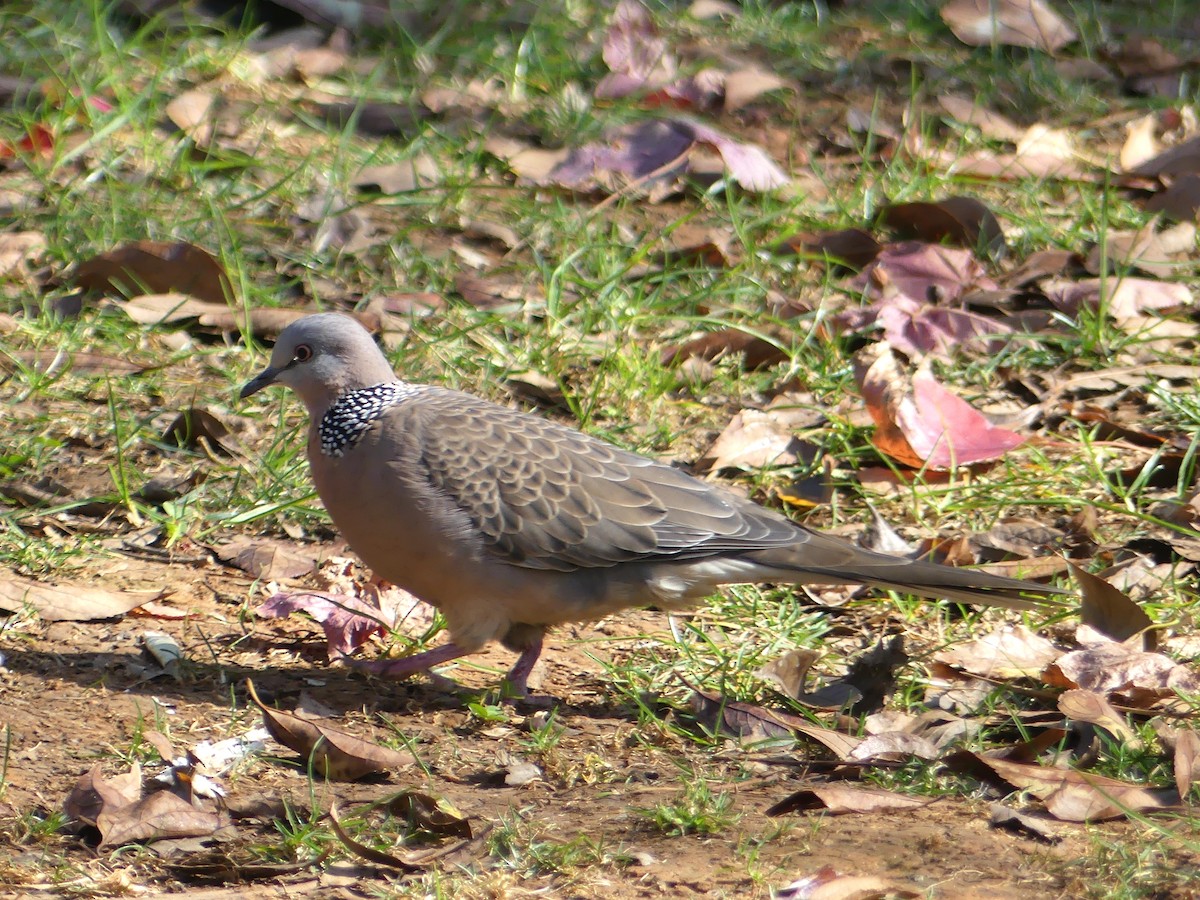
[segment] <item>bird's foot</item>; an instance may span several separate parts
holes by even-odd
[[[353,667],[361,671],[386,677],[407,677],[420,672],[428,673],[433,679],[446,678],[432,673],[432,667],[460,658],[470,652],[461,648],[452,641],[440,647],[397,659],[352,662]]]

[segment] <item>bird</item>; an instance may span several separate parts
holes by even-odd
[[[467,393],[399,378],[370,333],[353,316],[320,312],[297,319],[279,333],[267,366],[240,389],[243,400],[274,384],[292,389],[310,414],[306,451],[315,488],[338,531],[372,572],[441,610],[450,641],[432,649],[375,665],[370,671],[402,678],[474,653],[495,640],[519,656],[506,676],[509,697],[524,697],[549,628],[594,620],[627,608],[652,607],[668,611],[693,607],[725,585],[747,583],[867,585],[913,595],[1032,611],[1055,602],[1056,588],[983,572],[883,554],[806,527],[727,489],[539,415],[499,405]]]

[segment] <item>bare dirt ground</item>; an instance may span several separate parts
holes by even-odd
[[[216,564],[172,565],[117,560],[94,576],[112,588],[168,588],[170,605],[193,612],[186,621],[127,619],[99,623],[27,622],[4,638],[0,709],[11,734],[1,813],[9,825],[0,841],[0,880],[5,898],[104,892],[96,883],[83,888],[82,875],[137,891],[187,891],[190,897],[362,896],[418,877],[352,861],[237,886],[205,886],[147,852],[96,853],[93,835],[56,835],[21,841],[20,817],[59,810],[72,784],[99,761],[106,775],[128,770],[118,755],[163,712],[176,747],[242,732],[259,717],[247,701],[243,681],[251,676],[263,698],[285,709],[295,706],[302,692],[339,715],[338,725],[363,737],[386,738],[388,720],[411,740],[429,774],[415,767],[366,784],[312,785],[303,769],[260,758],[230,780],[231,806],[255,797],[288,798],[299,810],[382,797],[409,786],[445,798],[472,821],[476,832],[518,821],[546,841],[563,843],[582,836],[613,851],[616,862],[557,872],[501,858],[480,842],[462,863],[476,869],[472,890],[493,897],[529,895],[595,897],[759,897],[830,864],[843,873],[882,877],[895,887],[942,898],[1074,897],[1087,895],[1092,874],[1072,866],[1104,832],[1072,828],[1053,846],[988,827],[987,803],[947,798],[917,811],[886,815],[766,817],[764,810],[804,784],[804,768],[752,763],[746,779],[746,751],[691,748],[665,730],[659,735],[636,734],[638,715],[606,683],[595,659],[560,638],[548,649],[541,691],[561,699],[557,717],[566,732],[553,752],[540,758],[543,776],[517,788],[504,785],[503,753],[528,757],[528,727],[520,710],[504,724],[482,722],[468,711],[464,700],[421,679],[386,683],[327,663],[319,633],[310,622],[243,617],[247,578]],[[714,835],[668,836],[638,812],[679,793],[680,758],[733,794],[734,824]],[[147,678],[137,640],[146,627],[174,634],[189,660],[180,679]],[[662,617],[644,612],[604,623],[617,636],[661,629]],[[271,825],[247,818],[234,845],[256,845],[273,836]],[[59,872],[64,885],[56,888],[34,877],[49,870]],[[510,662],[501,650],[482,659],[501,669]],[[597,652],[622,653],[619,640]]]

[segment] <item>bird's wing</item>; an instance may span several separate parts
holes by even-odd
[[[800,539],[802,532],[786,518],[661,463],[624,451],[596,438],[536,416],[502,407],[458,392],[432,388],[422,394],[419,407],[405,417],[421,453],[421,461],[433,490],[464,512],[481,535],[488,549],[512,564],[529,568],[564,571],[654,559],[690,559],[718,553],[781,547]]]

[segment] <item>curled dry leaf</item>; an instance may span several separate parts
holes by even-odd
[[[322,625],[326,637],[329,659],[338,659],[350,655],[375,635],[387,633],[388,625],[381,618],[381,612],[358,596],[347,594],[334,595],[309,591],[275,593],[258,607],[255,614],[264,618],[285,617],[301,610]]]
[[[107,779],[103,778],[98,764],[88,773],[80,778],[64,802],[64,811],[72,818],[98,828],[101,835],[101,847],[185,837],[204,837],[232,827],[230,816],[214,802],[197,798],[190,802],[167,789],[144,793],[140,767],[136,765],[130,772]]]
[[[941,8],[941,16],[957,38],[970,46],[1004,45],[1025,47],[1052,53],[1077,39],[1076,31],[1043,0],[950,0]]]
[[[1049,683],[1070,687],[1077,687],[1104,695],[1119,694],[1133,705],[1150,705],[1159,699],[1173,697],[1179,691],[1200,694],[1200,675],[1188,667],[1176,663],[1164,654],[1146,652],[1117,643],[1095,645],[1063,655],[1043,675]]]
[[[693,692],[690,702],[700,721],[712,730],[751,740],[760,740],[785,737],[798,733],[818,742],[834,753],[841,760],[845,761],[861,739],[817,725],[798,717],[752,704],[729,700],[723,696],[696,688],[684,682]]]
[[[1124,718],[1101,694],[1076,688],[1065,692],[1058,698],[1058,709],[1070,719],[1095,725],[1122,741],[1131,749],[1141,749],[1143,743]]]
[[[377,865],[386,866],[404,871],[419,871],[426,868],[429,864],[460,850],[472,840],[470,835],[462,841],[448,847],[407,853],[402,856],[382,851],[369,846],[351,837],[344,825],[336,800],[332,805],[328,814],[332,828],[340,841],[350,851],[361,858]]]
[[[938,98],[939,105],[955,120],[978,128],[984,136],[994,140],[1016,143],[1025,131],[1003,115],[979,105],[977,98],[969,98],[952,95],[943,95]]]
[[[855,377],[877,430],[872,440],[876,447],[902,464],[917,468],[927,467],[937,471],[996,460],[1025,441],[1024,436],[992,424],[987,418],[937,382],[926,364],[909,381],[887,343],[877,343],[866,348],[855,357]]]
[[[161,438],[163,442],[188,450],[202,449],[214,455],[231,456],[243,455],[228,427],[215,415],[203,407],[192,406],[183,409],[164,431]]]
[[[48,377],[65,371],[84,376],[117,376],[138,374],[156,369],[162,366],[149,363],[139,363],[132,359],[91,352],[70,352],[55,348],[43,348],[32,350],[5,350],[0,347],[0,371],[11,371],[15,364]]]
[[[999,803],[993,803],[990,808],[989,825],[995,828],[1001,828],[1031,837],[1049,843],[1059,843],[1063,837],[1049,820],[1041,816],[1025,813],[1006,807]]]
[[[41,232],[31,231],[15,231],[0,234],[0,278],[9,278],[28,274],[29,263],[41,257],[47,250],[47,240]]]
[[[777,686],[781,692],[805,706],[816,709],[841,709],[847,707],[861,699],[862,692],[842,679],[832,681],[809,693],[804,688],[807,673],[820,654],[810,649],[795,649],[764,665],[756,671],[755,675]]]
[[[151,241],[132,242],[81,263],[74,276],[74,282],[83,289],[132,297],[146,293],[160,294],[178,292],[228,309],[228,303],[234,296],[232,285],[221,264],[205,250],[190,243]]]
[[[1079,589],[1081,599],[1080,612],[1081,621],[1117,643],[1122,643],[1140,635],[1142,650],[1155,651],[1157,644],[1157,632],[1153,628],[1153,622],[1145,611],[1126,594],[1102,579],[1072,564],[1070,570]]]
[[[784,186],[790,179],[760,147],[738,142],[714,128],[683,117],[636,122],[612,133],[607,141],[588,144],[574,150],[549,173],[546,183],[583,191],[602,189],[611,192],[636,188],[664,197],[680,175],[687,171],[692,150],[707,145],[720,155],[732,179],[750,191],[766,191]]]
[[[258,698],[251,681],[247,680],[246,685],[250,699],[262,712],[265,727],[275,740],[298,753],[312,764],[317,773],[332,780],[350,781],[391,769],[408,767],[416,763],[411,753],[396,751],[370,742],[333,728],[324,722],[269,708]]]
[[[894,883],[878,877],[844,874],[839,872],[832,866],[826,865],[812,875],[806,876],[772,892],[772,896],[778,900],[876,900],[880,898],[895,898],[905,900],[922,896],[916,892],[900,887]]]
[[[1190,792],[1192,787],[1200,778],[1200,772],[1197,764],[1200,757],[1200,734],[1191,729],[1182,729],[1176,734],[1174,757],[1174,770],[1177,790],[1181,798],[1186,798]]]
[[[1007,787],[1025,791],[1043,801],[1052,815],[1063,821],[1084,822],[1119,818],[1132,813],[1168,810],[1179,805],[1179,795],[1174,789],[1159,789],[1069,769],[1021,763],[966,751],[959,751],[943,760],[952,770],[993,781]]]
[[[865,788],[842,784],[831,784],[807,788],[791,795],[767,809],[764,813],[769,816],[778,816],[793,812],[823,811],[830,814],[871,813],[918,809],[933,803],[934,799],[905,795],[881,789]]]

